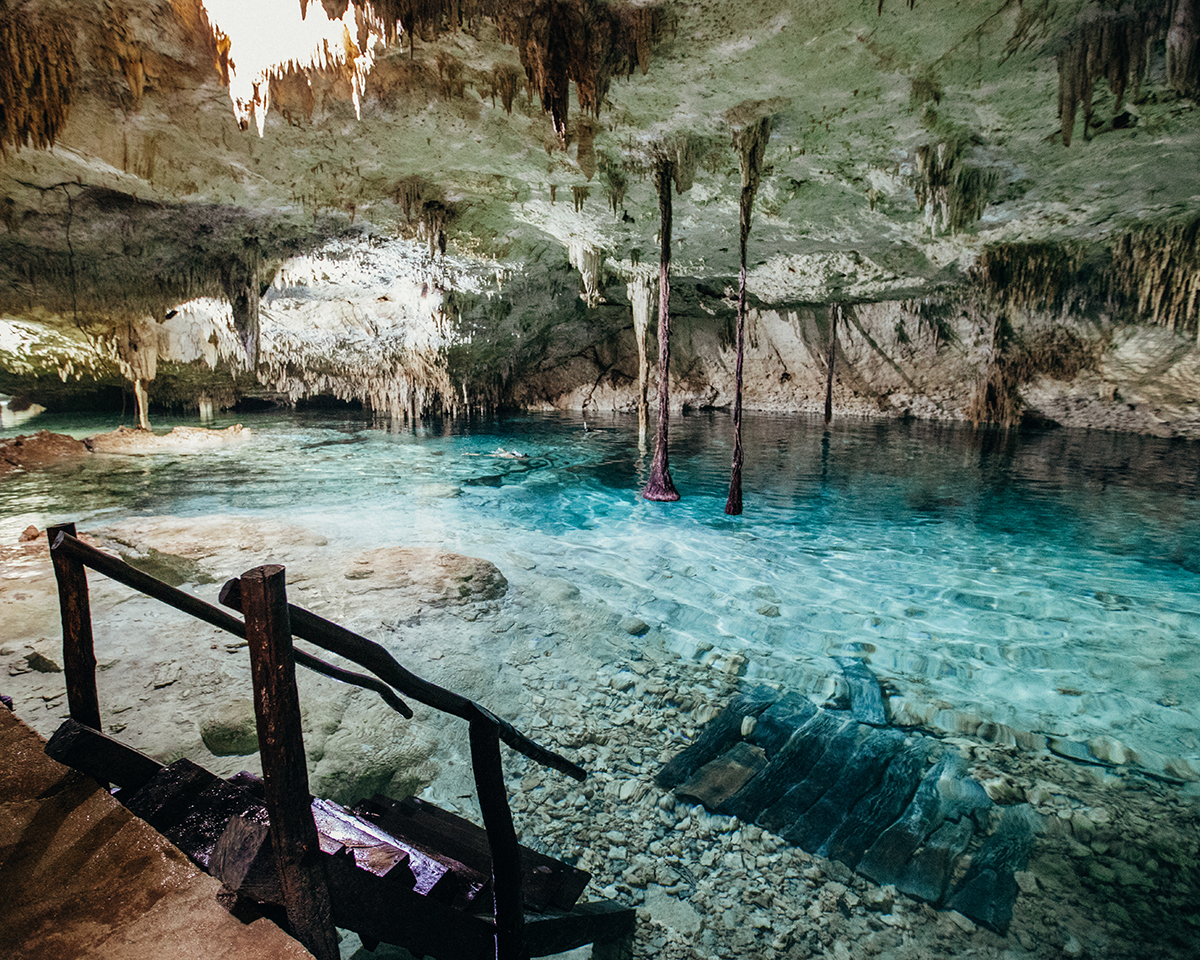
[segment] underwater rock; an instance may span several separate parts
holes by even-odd
[[[840,668],[849,686],[851,711],[854,717],[861,722],[877,726],[886,726],[888,722],[881,687],[874,674],[862,659],[855,657],[838,656],[833,658]]]
[[[352,589],[356,593],[394,589],[403,591],[419,602],[437,606],[468,603],[498,599],[507,592],[508,582],[495,565],[486,560],[447,553],[428,548],[386,547],[367,551],[355,558],[343,573],[346,578],[357,582]]]
[[[954,802],[955,785],[965,773],[965,762],[955,754],[947,754],[925,775],[900,819],[890,826],[866,852],[858,867],[858,871],[882,884],[897,884],[906,876],[907,865],[927,839],[946,819],[970,811],[963,804]],[[978,790],[984,801],[989,802],[981,786]]]
[[[629,616],[622,619],[620,623],[620,628],[627,633],[633,636],[640,637],[646,634],[651,627],[638,617]]]
[[[254,704],[249,698],[241,698],[219,707],[203,719],[200,726],[201,738],[210,752],[216,756],[243,756],[256,753],[259,749]]]
[[[1042,819],[1026,803],[1005,808],[999,825],[973,857],[970,865],[948,900],[948,906],[968,916],[997,933],[1005,936],[1012,918],[1012,909],[1020,888],[1014,874],[1025,869]]]
[[[68,436],[43,430],[33,434],[0,439],[0,476],[20,468],[40,468],[85,456],[92,451],[84,441],[76,440]]]
[[[239,423],[221,430],[212,430],[200,427],[177,426],[163,436],[148,431],[120,426],[113,432],[92,436],[87,442],[95,452],[114,454],[189,453],[248,439],[252,432]]]
[[[806,850],[818,851],[847,816],[859,799],[875,790],[892,759],[903,747],[904,735],[895,730],[879,731],[859,726],[860,742],[854,753],[842,767],[836,779],[819,799],[792,825],[783,831],[783,836]]]
[[[705,727],[693,744],[676,756],[659,773],[658,782],[686,802],[701,801],[709,810],[762,825],[803,850],[833,859],[849,879],[849,867],[885,886],[934,904],[960,911],[964,923],[977,922],[999,932],[1006,931],[1019,888],[1014,873],[1026,868],[1036,831],[1036,817],[1025,804],[1006,808],[1000,816],[981,783],[969,775],[965,759],[934,739],[859,722],[850,712],[822,709],[791,692],[780,697],[758,688],[739,695]],[[971,845],[978,848],[974,859],[948,901],[947,892]]]
[[[62,673],[62,668],[59,664],[37,651],[33,651],[25,656],[24,658],[29,670],[44,673]]]
[[[855,869],[872,841],[897,820],[913,796],[930,758],[938,748],[926,738],[917,738],[915,742],[897,753],[889,764],[877,788],[867,793],[844,818],[817,853],[842,862]]]

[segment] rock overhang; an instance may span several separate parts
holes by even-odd
[[[254,124],[240,130],[192,3],[163,1],[130,13],[94,6],[79,21],[80,81],[67,119],[52,150],[12,149],[4,159],[6,273],[1,308],[20,318],[40,309],[83,324],[163,313],[194,294],[223,295],[221,271],[235,262],[265,285],[283,260],[341,237],[368,243],[399,237],[458,254],[479,283],[495,279],[491,299],[523,286],[526,299],[562,300],[565,266],[585,247],[615,290],[657,254],[657,202],[647,159],[661,143],[684,142],[698,165],[691,189],[675,197],[674,270],[682,280],[720,288],[737,275],[738,167],[729,129],[739,107],[757,102],[774,115],[750,243],[750,291],[766,306],[927,296],[962,281],[985,246],[1039,241],[1108,243],[1125,229],[1200,213],[1200,131],[1194,102],[1167,87],[1164,47],[1155,47],[1138,99],[1127,96],[1115,124],[1116,96],[1100,81],[1094,86],[1094,123],[1065,147],[1057,113],[1058,55],[1086,11],[1084,5],[885,3],[663,3],[674,29],[658,35],[645,72],[614,78],[597,117],[572,104],[560,138],[532,88],[497,94],[497,77],[520,60],[488,18],[375,52],[358,111],[335,81],[308,83],[312,101],[295,105],[280,86],[259,137]],[[145,66],[137,84],[130,77],[131,49]],[[50,17],[64,4],[45,0],[34,11]]]

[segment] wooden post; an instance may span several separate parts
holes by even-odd
[[[76,529],[73,522],[47,528],[47,538],[59,594],[63,641],[63,661],[70,717],[78,722],[99,731],[101,726],[96,679],[96,662],[86,574],[83,563],[54,548],[60,535],[76,536]]]
[[[241,577],[242,599],[250,654],[258,735],[273,846],[287,917],[294,936],[320,960],[338,960],[339,953],[326,880],[320,858],[318,838],[311,808],[294,665],[284,567],[269,564],[249,571]]]
[[[529,955],[525,942],[520,849],[516,835],[503,778],[497,726],[481,718],[470,722],[469,733],[473,769],[480,806],[491,852],[492,865],[495,929],[495,960],[528,960]]]

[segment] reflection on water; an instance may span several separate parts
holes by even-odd
[[[701,659],[741,652],[749,675],[776,677],[813,691],[836,670],[830,657],[852,650],[867,651],[872,664],[925,721],[952,730],[965,716],[1085,740],[1107,735],[1146,755],[1200,760],[1200,720],[1195,713],[1200,673],[1200,458],[1196,443],[1067,430],[1017,436],[933,424],[842,422],[827,430],[815,419],[746,417],[745,515],[725,517],[731,437],[726,415],[687,416],[672,424],[672,473],[684,499],[675,504],[648,503],[637,496],[648,469],[630,416],[584,422],[567,415],[520,416],[498,421],[430,421],[412,431],[325,415],[244,417],[255,436],[243,445],[184,456],[99,456],[39,474],[10,476],[0,492],[0,534],[10,542],[26,524],[145,514],[248,513],[303,522],[336,542],[432,544],[493,560],[508,574],[514,553],[574,582],[584,594],[663,629],[680,654]],[[43,416],[23,429],[68,429],[80,436],[112,425],[57,422]],[[495,455],[499,449],[523,451],[521,459]]]

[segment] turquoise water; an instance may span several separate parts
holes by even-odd
[[[345,545],[430,544],[492,560],[513,580],[531,563],[578,586],[584,597],[646,621],[682,656],[781,681],[813,694],[833,692],[834,654],[864,652],[908,716],[950,732],[973,732],[981,720],[1089,742],[1106,736],[1137,752],[1146,767],[1170,772],[1180,757],[1200,768],[1200,445],[1067,429],[1016,436],[920,423],[838,422],[831,427],[804,417],[747,417],[744,516],[724,516],[731,443],[726,415],[692,415],[672,422],[671,464],[681,502],[661,505],[639,498],[650,456],[639,451],[633,417],[582,421],[577,415],[531,415],[484,421],[431,421],[413,431],[337,414],[239,416],[255,433],[242,445],[189,455],[97,456],[43,473],[12,475],[0,487],[0,537],[10,543],[26,525],[162,514],[242,513],[299,522]],[[21,424],[21,433],[45,428],[84,436],[116,426],[113,420],[42,417]],[[522,460],[493,456],[498,447],[523,452]]]

